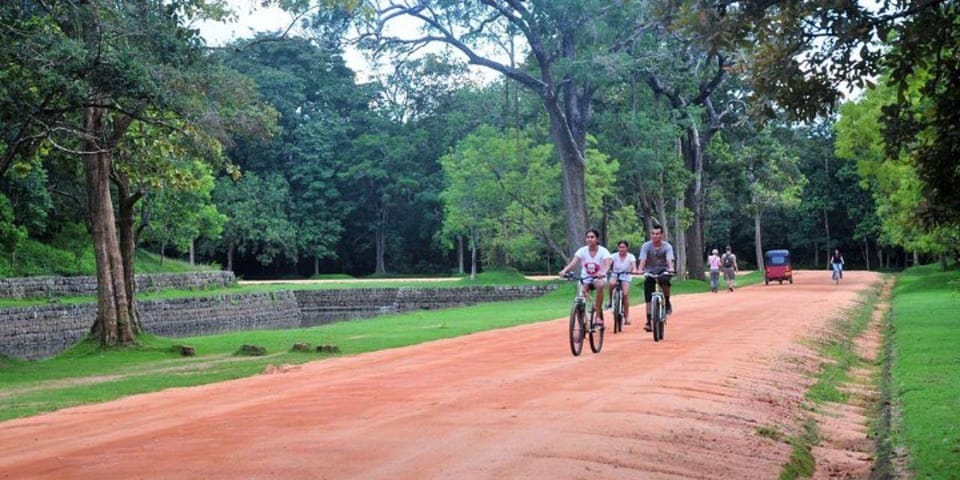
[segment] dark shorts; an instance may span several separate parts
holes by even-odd
[[[662,288],[663,287],[671,285],[670,277],[660,278],[659,280],[649,277],[645,277],[644,288],[644,297],[646,302],[649,303],[651,299],[652,294],[655,290],[655,285],[658,280],[659,282]]]

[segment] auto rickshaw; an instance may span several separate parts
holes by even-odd
[[[765,268],[764,267],[765,283],[768,285],[770,281],[777,281],[781,284],[786,280],[791,284],[793,283],[791,259],[789,250],[783,249],[769,250],[765,252],[764,258]]]

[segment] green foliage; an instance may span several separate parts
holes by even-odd
[[[15,254],[18,248],[27,237],[27,232],[25,228],[14,224],[14,218],[13,209],[8,198],[4,195],[0,193],[0,252],[4,252],[11,255]]]
[[[455,151],[441,158],[441,164],[447,179],[446,187],[440,196],[444,203],[444,231],[447,236],[466,234],[478,249],[486,255],[487,263],[504,266],[504,261],[496,256],[498,252],[515,259],[531,261],[539,257],[543,245],[558,246],[555,233],[559,228],[558,205],[555,193],[559,182],[560,167],[551,161],[552,148],[547,145],[538,145],[524,132],[512,130],[501,132],[487,126],[479,128],[457,145]],[[610,183],[609,176],[604,177],[606,166],[604,157],[598,153],[593,156],[599,183]]]
[[[289,193],[289,186],[282,176],[274,174],[264,179],[252,172],[247,172],[237,181],[227,178],[221,178],[217,183],[213,193],[213,198],[218,210],[224,213],[228,219],[224,226],[219,244],[224,250],[235,248],[238,252],[253,255],[261,264],[266,265],[279,258],[294,259],[297,254],[296,248],[295,229],[288,217]]]
[[[884,107],[894,102],[896,92],[890,87],[879,86],[869,90],[859,102],[845,104],[841,109],[842,115],[836,126],[837,134],[837,153],[839,157],[856,160],[863,186],[871,190],[884,241],[891,244],[928,253],[945,254],[955,250],[960,236],[960,225],[948,223],[932,225],[924,222],[922,212],[927,204],[925,183],[919,178],[914,159],[906,152],[896,157],[887,157],[886,139],[880,134]]]
[[[156,191],[146,199],[142,215],[149,220],[142,239],[160,246],[160,253],[164,254],[165,246],[172,246],[183,252],[188,249],[192,241],[201,237],[214,239],[219,236],[227,219],[225,215],[221,214],[212,202],[212,193],[214,186],[214,178],[209,166],[199,161],[195,161],[183,172],[191,181],[169,186]]]

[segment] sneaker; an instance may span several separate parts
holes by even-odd
[[[729,292],[733,292],[734,290],[732,286],[728,287]]]
[[[652,330],[651,327],[651,323],[648,321],[644,326],[644,330],[647,332],[649,332]]]

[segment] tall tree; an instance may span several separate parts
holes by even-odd
[[[11,121],[10,111],[20,115],[12,136],[7,138],[2,168],[7,168],[8,161],[32,152],[39,141],[81,157],[88,189],[88,201],[98,280],[98,314],[91,331],[102,345],[128,345],[136,343],[137,324],[133,300],[132,263],[124,261],[110,181],[115,171],[118,149],[135,119],[163,124],[171,111],[183,113],[192,108],[194,122],[220,118],[205,102],[201,110],[191,101],[206,95],[206,84],[196,82],[198,70],[206,71],[199,37],[182,22],[199,14],[223,14],[218,5],[200,1],[170,3],[154,0],[142,0],[134,2],[106,2],[38,1],[4,2],[0,9],[3,21],[1,56],[13,63],[3,72],[21,75],[14,87],[25,93],[20,101],[1,105],[4,124]]]
[[[566,247],[570,254],[581,239],[588,222],[584,179],[587,130],[592,112],[591,105],[594,93],[610,72],[623,69],[623,53],[640,31],[648,27],[640,18],[640,10],[598,0],[582,1],[564,0],[541,2],[479,0],[468,2],[438,4],[427,0],[408,2],[371,0],[357,9],[363,40],[402,55],[409,55],[433,43],[445,44],[465,56],[469,63],[493,70],[513,80],[538,96],[549,118],[550,131],[563,171],[562,181],[566,223]],[[483,46],[491,43],[505,45],[512,34],[520,37],[529,53],[529,64],[517,66],[509,60],[503,61]],[[392,26],[405,20],[414,22],[421,34],[407,37],[395,35]],[[340,2],[345,5],[355,2]]]

